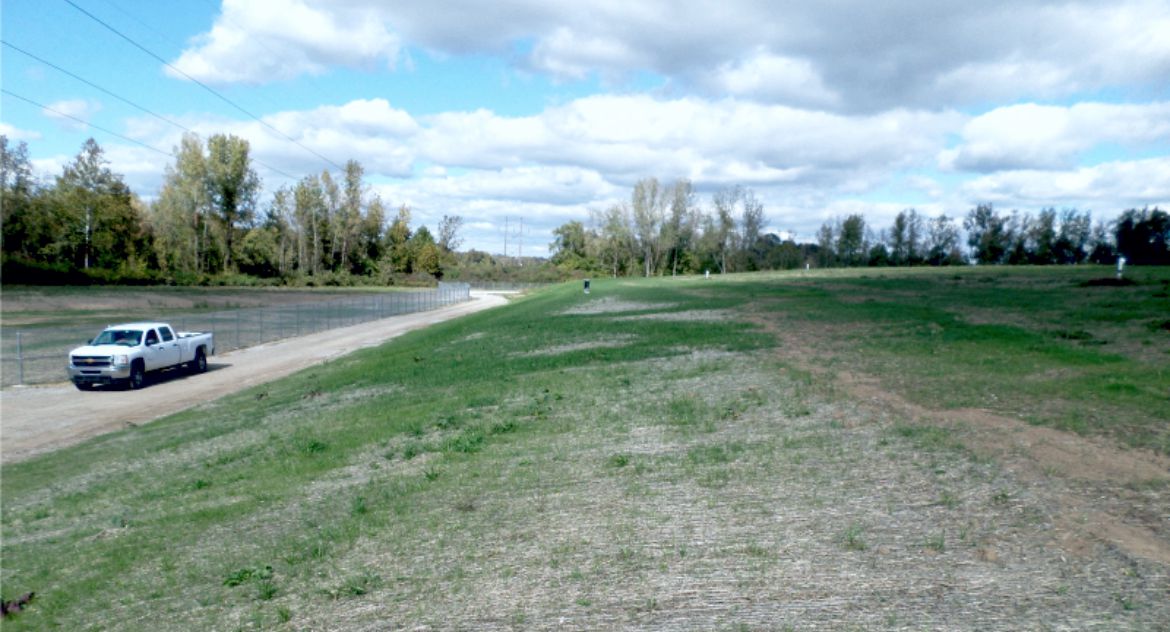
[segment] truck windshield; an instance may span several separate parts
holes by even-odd
[[[138,346],[143,332],[134,330],[106,329],[93,340],[91,344],[96,345],[103,345],[112,344],[128,346]]]

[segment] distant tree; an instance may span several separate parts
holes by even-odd
[[[668,201],[665,188],[654,178],[646,178],[636,182],[631,198],[635,234],[639,248],[640,257],[643,263],[644,276],[650,277],[654,272],[658,256],[662,249],[659,239],[665,215],[665,208]]]
[[[970,211],[962,224],[968,235],[968,244],[972,251],[972,257],[978,262],[984,264],[994,264],[1002,262],[1010,246],[1011,233],[1008,229],[1007,220],[996,213],[991,205],[980,205]]]
[[[1118,252],[1134,265],[1170,265],[1170,214],[1157,208],[1129,209],[1120,216],[1116,224],[1116,244]]]
[[[412,262],[408,271],[422,272],[440,278],[443,274],[441,263],[441,253],[430,231],[423,225],[409,238],[408,250],[412,253]]]
[[[1057,243],[1057,216],[1055,208],[1047,208],[1042,210],[1026,229],[1031,242],[1030,256],[1028,262],[1041,265],[1050,265],[1058,262]]]
[[[922,244],[924,236],[923,219],[915,209],[906,209],[898,214],[890,231],[889,242],[889,257],[891,265],[913,265],[921,262],[924,257],[922,251]]]
[[[396,217],[387,231],[387,244],[386,249],[390,260],[392,272],[408,273],[412,271],[413,258],[410,241],[412,235],[410,227],[411,211],[407,205],[403,204],[399,209]]]
[[[385,244],[383,236],[385,217],[385,207],[380,197],[376,195],[369,201],[366,212],[361,221],[358,234],[358,256],[359,266],[363,274],[371,275],[377,272],[379,263],[385,255]]]
[[[1090,262],[1098,264],[1111,264],[1117,261],[1117,253],[1113,235],[1104,222],[1099,221],[1092,229],[1088,242],[1089,252],[1088,258]]]
[[[252,221],[260,187],[260,179],[252,168],[249,154],[250,146],[247,140],[232,135],[216,134],[209,138],[207,144],[207,183],[209,195],[216,212],[225,243],[223,265],[224,270],[232,269],[235,233],[240,229],[249,227]]]
[[[925,245],[927,262],[934,266],[962,264],[963,260],[959,247],[959,232],[952,219],[943,214],[930,220],[928,227],[927,239]]]
[[[693,186],[689,180],[679,179],[674,182],[667,192],[669,210],[668,215],[662,226],[659,242],[672,276],[677,274],[681,264],[685,266],[687,260],[693,257],[688,256],[695,246],[695,217],[699,211],[695,207]]]
[[[325,197],[320,178],[316,174],[303,177],[297,184],[293,193],[294,216],[296,221],[298,240],[298,268],[301,273],[316,276],[321,272],[322,254],[322,243],[324,219],[327,215]]]
[[[753,191],[745,188],[740,195],[743,210],[741,215],[739,240],[741,253],[740,257],[746,270],[759,270],[763,262],[763,254],[760,248],[760,241],[766,221],[763,204],[756,197]]]
[[[1013,210],[1011,215],[1007,217],[1004,238],[1007,245],[1004,257],[1001,262],[1013,265],[1019,265],[1031,263],[1034,259],[1034,250],[1031,238],[1031,228],[1034,222],[1030,214],[1021,214],[1018,210]]]
[[[864,264],[866,259],[866,242],[865,238],[866,226],[864,219],[860,214],[852,214],[842,221],[837,237],[836,249],[839,257],[845,266],[858,266]]]
[[[437,243],[441,250],[445,252],[453,252],[457,250],[462,241],[459,234],[463,224],[463,218],[458,215],[444,215],[438,227],[438,239]]]
[[[817,242],[818,246],[817,257],[817,263],[818,267],[830,267],[836,264],[837,260],[836,250],[837,232],[833,223],[830,219],[824,223],[818,230],[817,235]]]
[[[551,260],[553,264],[569,270],[587,270],[592,268],[588,253],[588,240],[586,230],[583,224],[578,221],[571,221],[553,230],[554,240],[550,247],[552,254]]]
[[[0,252],[7,256],[18,254],[28,260],[39,260],[42,256],[42,249],[53,240],[53,227],[44,212],[39,184],[34,177],[27,144],[22,141],[14,147],[10,145],[7,136],[0,135],[0,235]]]
[[[724,187],[716,192],[712,197],[715,213],[712,225],[704,231],[705,235],[710,232],[709,242],[714,248],[715,259],[721,274],[732,271],[729,267],[729,256],[733,255],[736,249],[736,222],[734,216],[734,210],[737,202],[742,197],[742,190],[738,187]]]
[[[1075,264],[1084,261],[1087,256],[1087,250],[1091,232],[1091,218],[1088,212],[1082,214],[1073,209],[1064,209],[1061,214],[1060,226],[1053,248],[1055,258],[1058,263],[1067,264]]]
[[[99,267],[111,270],[140,266],[141,258],[147,254],[149,247],[142,211],[134,202],[133,195],[120,176],[109,170],[102,148],[91,138],[86,141],[81,151],[72,162],[66,165],[57,180],[52,202],[64,231],[57,237],[58,251],[79,268]]]

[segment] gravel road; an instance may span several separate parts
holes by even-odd
[[[403,315],[243,349],[209,358],[209,372],[198,375],[167,375],[144,389],[136,391],[107,389],[85,392],[78,391],[69,383],[8,389],[0,392],[0,461],[11,462],[80,442],[89,437],[126,427],[128,423],[141,424],[255,385],[281,378],[302,369],[365,347],[376,345],[409,331],[506,303],[506,298],[498,294],[472,292],[472,300],[431,311]]]

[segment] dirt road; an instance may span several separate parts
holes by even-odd
[[[208,373],[194,376],[167,376],[143,390],[131,391],[108,389],[81,393],[68,383],[0,391],[0,457],[5,463],[22,460],[37,454],[80,442],[86,438],[125,427],[129,423],[144,423],[206,401],[285,376],[304,368],[387,340],[412,330],[506,303],[506,299],[498,294],[472,293],[472,300],[436,310],[399,316],[239,350],[210,358]]]

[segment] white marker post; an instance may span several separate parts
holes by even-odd
[[[1127,260],[1124,256],[1120,256],[1118,260],[1117,267],[1117,279],[1121,279],[1123,274],[1123,269],[1125,264]]]

